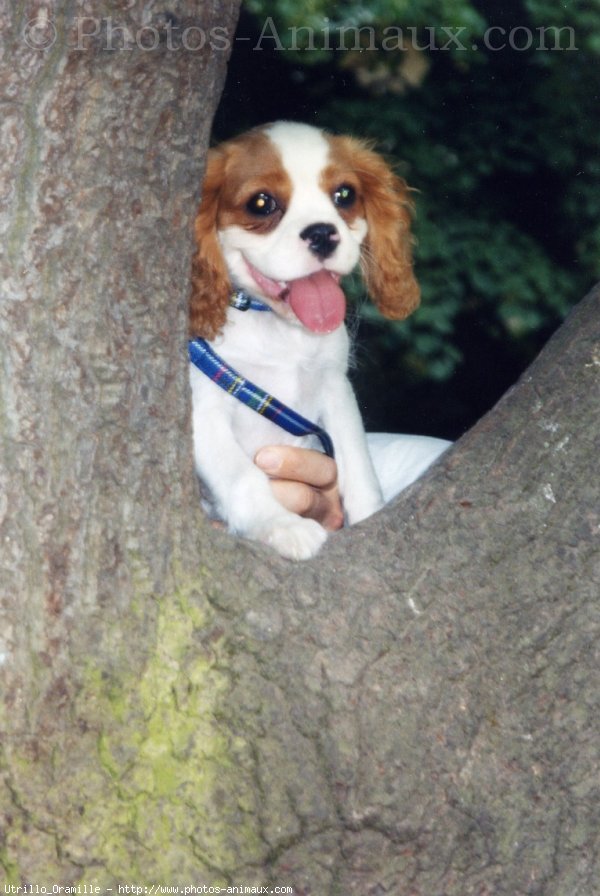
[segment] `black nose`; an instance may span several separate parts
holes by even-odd
[[[335,226],[331,224],[323,223],[316,223],[306,227],[300,234],[301,239],[307,242],[310,250],[314,255],[323,260],[329,257],[335,250],[340,239],[339,235]]]

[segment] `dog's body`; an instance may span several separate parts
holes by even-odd
[[[350,525],[374,513],[382,504],[382,496],[367,448],[360,415],[347,375],[349,340],[343,321],[345,305],[338,281],[361,261],[367,284],[384,314],[404,318],[418,303],[418,290],[411,270],[408,203],[405,186],[380,158],[358,141],[328,136],[310,126],[281,122],[252,132],[210,153],[196,229],[199,250],[195,259],[191,311],[191,335],[203,337],[233,369],[326,430],[333,441],[346,520]],[[271,545],[284,556],[300,560],[315,554],[327,537],[320,524],[287,511],[274,498],[267,477],[252,461],[261,446],[285,443],[316,446],[313,436],[298,440],[220,389],[209,377],[191,366],[196,470],[211,492],[214,508],[232,531]],[[233,287],[265,302],[271,311],[241,310],[228,306]]]
[[[217,351],[236,369],[312,421],[317,421],[328,431],[335,447],[339,481],[347,522],[352,524],[372,514],[382,505],[381,492],[368,454],[361,420],[353,393],[347,378],[348,338],[345,328],[341,327],[332,333],[318,336],[295,327],[275,314],[230,310],[223,338],[217,340]],[[265,475],[253,464],[252,459],[260,447],[271,444],[295,444],[318,447],[315,437],[295,437],[220,390],[208,377],[192,366],[191,375],[193,393],[195,458],[198,473],[210,489],[218,516],[226,520],[231,530],[269,544],[285,556],[300,559],[314,554],[326,539],[326,532],[319,524],[286,511],[275,499]],[[248,345],[263,347],[250,358]]]

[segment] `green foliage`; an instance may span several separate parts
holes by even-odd
[[[418,31],[431,27],[442,44],[447,43],[448,37],[444,29],[461,29],[461,39],[470,43],[484,31],[485,20],[468,0],[379,0],[362,3],[350,1],[333,5],[325,0],[315,0],[301,5],[291,0],[246,0],[245,8],[254,14],[265,30],[263,34],[275,36],[290,53],[300,52],[304,55],[302,61],[309,64],[324,59],[323,52],[318,51],[325,45],[325,32],[330,34],[330,46],[337,48],[336,39],[342,29],[373,28],[378,37],[382,36],[383,29],[405,24]],[[368,43],[369,35],[366,29],[361,38]],[[407,40],[412,37],[409,30]]]
[[[271,53],[270,62],[281,75],[281,104],[268,114],[302,118],[332,129],[373,138],[416,190],[416,257],[423,294],[422,308],[403,324],[378,326],[371,306],[362,304],[372,352],[396,350],[413,377],[441,381],[468,367],[470,347],[460,335],[477,327],[489,345],[510,344],[509,352],[526,364],[567,312],[600,275],[600,130],[597,125],[600,96],[600,0],[581,0],[557,4],[552,0],[510,0],[500,5],[488,0],[407,0],[347,2],[333,6],[320,0],[301,6],[286,0],[247,0],[246,8],[254,13],[257,35],[269,19],[286,51]],[[336,34],[341,27],[353,28],[359,44],[346,40],[342,49],[323,49],[323,33]],[[404,49],[381,49],[386,28],[402,29]]]
[[[409,321],[395,328],[402,344],[411,345],[411,357],[421,356],[421,369],[434,379],[450,376],[461,356],[451,338],[465,314],[479,315],[495,338],[522,340],[557,324],[584,287],[581,276],[573,271],[575,257],[589,283],[598,272],[598,226],[586,228],[586,241],[571,241],[582,220],[599,221],[599,192],[588,182],[583,205],[579,202],[582,191],[564,172],[565,153],[578,154],[575,138],[566,149],[562,140],[554,150],[548,132],[540,128],[544,113],[539,75],[532,66],[521,75],[538,89],[515,96],[513,82],[499,78],[491,64],[485,69],[453,71],[445,64],[445,76],[434,72],[426,88],[385,102],[372,99],[334,100],[321,114],[326,123],[334,127],[343,115],[348,129],[377,136],[392,156],[403,160],[400,169],[418,190],[415,196],[418,274],[423,288],[423,306]],[[532,205],[540,218],[532,221]]]

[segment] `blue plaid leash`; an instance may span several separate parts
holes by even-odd
[[[189,358],[192,364],[228,393],[250,408],[293,435],[298,436],[314,435],[319,439],[325,453],[330,457],[334,457],[333,441],[325,430],[308,420],[239,374],[224,361],[210,346],[206,340],[198,338],[189,341]],[[240,310],[248,310],[267,311],[271,310],[268,306],[242,293],[235,293],[232,299],[232,305]],[[243,300],[245,307],[234,303]],[[251,303],[256,304],[246,304],[246,300]]]
[[[253,297],[241,289],[233,292],[230,301],[230,306],[242,311],[252,310],[259,311],[265,311],[269,312],[272,310],[270,306]]]

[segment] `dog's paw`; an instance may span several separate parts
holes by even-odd
[[[278,552],[281,556],[293,560],[304,560],[315,556],[327,539],[327,531],[315,521],[298,517],[288,519],[279,518],[272,524],[265,528],[257,535],[258,539]]]

